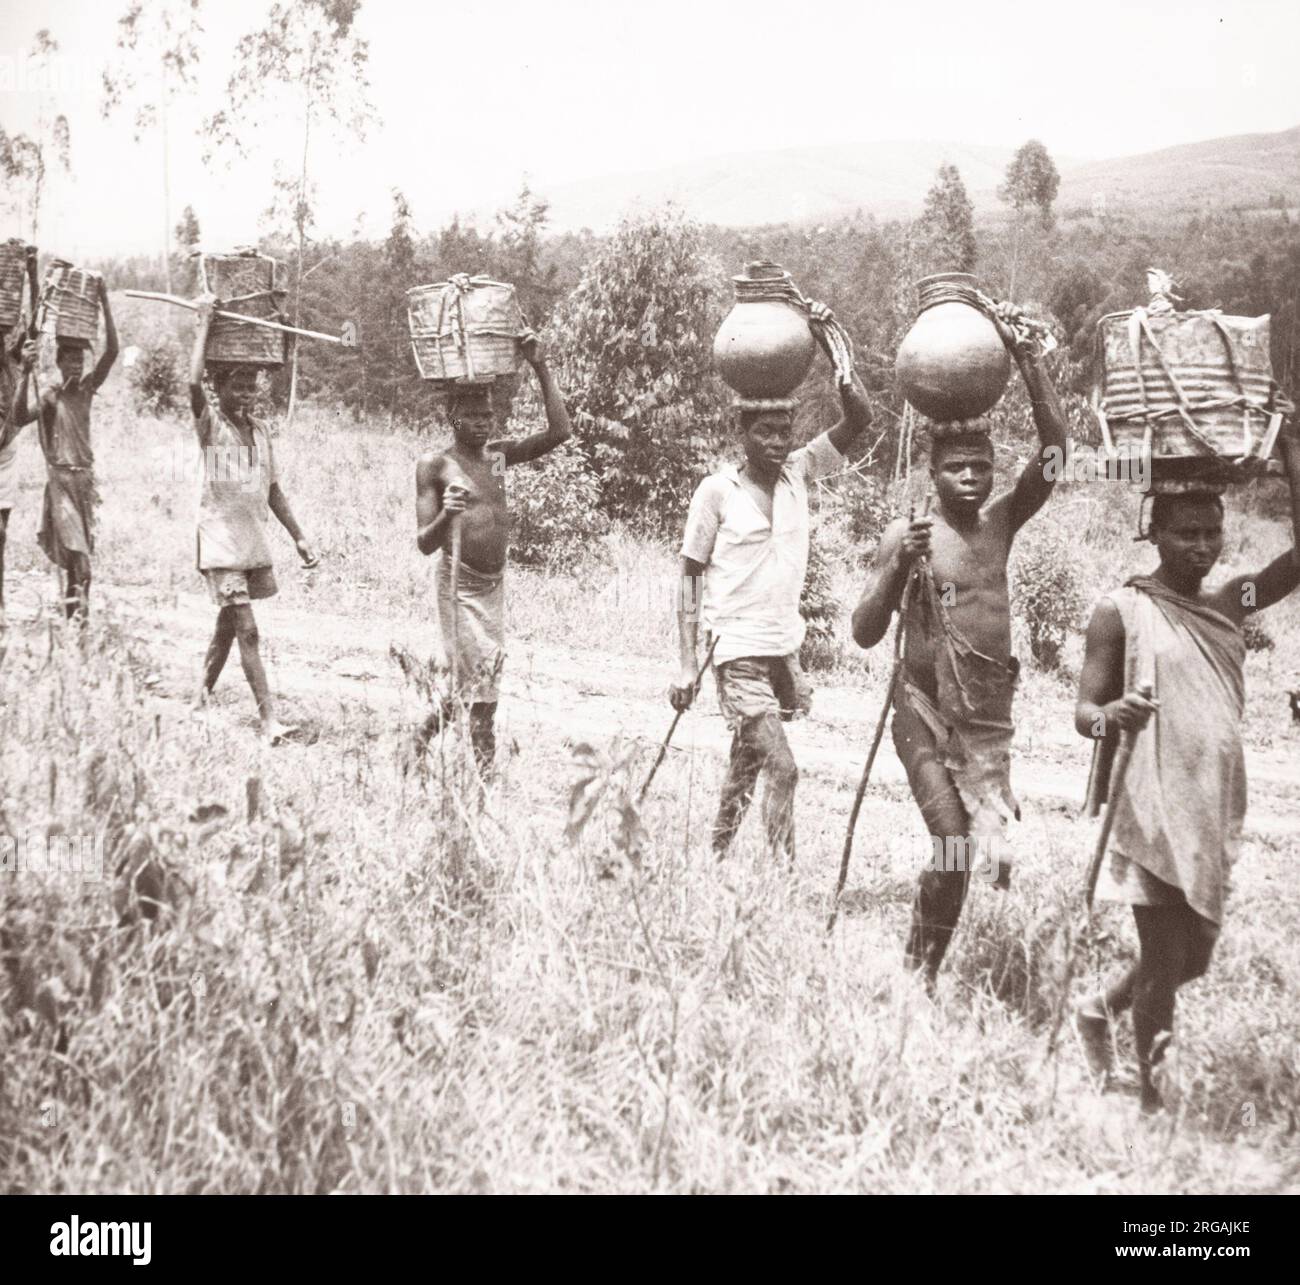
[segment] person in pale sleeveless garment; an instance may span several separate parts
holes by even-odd
[[[1230,577],[1221,587],[1206,591],[1202,583],[1224,549],[1223,503],[1213,492],[1158,495],[1151,510],[1149,537],[1160,552],[1160,565],[1152,575],[1136,577],[1099,601],[1089,626],[1075,718],[1080,734],[1104,741],[1098,760],[1101,797],[1108,795],[1109,764],[1122,734],[1134,738],[1128,768],[1110,805],[1114,810],[1110,848],[1099,873],[1096,897],[1132,905],[1139,942],[1139,960],[1108,990],[1082,1004],[1074,1016],[1090,1069],[1104,1084],[1110,1081],[1113,1056],[1111,1018],[1127,1009],[1132,1011],[1142,1109],[1155,1112],[1164,1104],[1156,1076],[1170,1038],[1177,989],[1205,973],[1222,923],[1232,867],[1238,855],[1246,806],[1246,776],[1240,728],[1244,705],[1244,620],[1300,586],[1300,555],[1294,546],[1257,573]],[[1300,543],[1300,438],[1292,428],[1281,445],[1290,478],[1292,521]]]

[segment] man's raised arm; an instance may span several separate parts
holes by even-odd
[[[850,383],[840,385],[839,389],[844,415],[828,432],[829,441],[841,455],[848,456],[855,443],[871,424],[872,416],[864,389],[855,371]]]
[[[1300,586],[1300,427],[1290,422],[1279,439],[1279,448],[1287,470],[1292,521],[1292,547],[1271,562],[1261,571],[1231,578],[1215,595],[1216,605],[1233,619],[1238,619],[1275,604]]]
[[[1012,532],[1018,530],[1045,504],[1055,484],[1053,472],[1060,469],[1066,450],[1066,429],[1065,418],[1056,389],[1044,366],[1034,341],[1020,342],[1002,320],[995,317],[994,323],[1017,364],[1029,395],[1039,442],[1039,450],[1022,471],[1011,491],[994,504],[1005,505]]]
[[[119,340],[104,278],[100,274],[99,281],[99,295],[105,323],[105,349],[95,367],[92,376],[92,388],[97,390],[107,377],[119,353]]]
[[[198,299],[195,340],[190,359],[188,384],[192,411],[197,421],[207,407],[207,399],[203,384],[205,359],[207,342],[213,318],[215,299],[209,295]]]
[[[11,433],[37,419],[39,412],[39,402],[31,403],[29,396],[29,389],[32,382],[33,370],[38,357],[38,340],[29,339],[22,346],[22,373],[15,393],[11,414],[12,425]]]
[[[542,456],[568,440],[573,434],[566,406],[545,358],[543,345],[535,333],[531,332],[521,340],[521,351],[536,373],[542,394],[548,427],[542,432],[519,439],[503,441],[498,447],[507,465],[531,461]]]

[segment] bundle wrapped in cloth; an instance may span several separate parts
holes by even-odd
[[[530,331],[518,303],[514,285],[460,273],[443,282],[408,289],[408,323],[414,357],[422,378],[441,384],[479,383],[519,374],[521,359],[518,342]]]
[[[1107,315],[1098,322],[1097,337],[1100,377],[1092,398],[1106,450],[1111,457],[1137,456],[1150,466],[1149,475],[1160,482],[1224,483],[1248,480],[1281,467],[1271,462],[1283,419],[1295,410],[1273,377],[1270,356],[1270,317],[1232,317],[1215,310],[1177,311],[1173,279],[1160,269],[1147,273],[1151,299],[1145,307]]]

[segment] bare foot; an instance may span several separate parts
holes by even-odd
[[[1086,1006],[1079,1006],[1074,1013],[1074,1024],[1089,1071],[1104,1089],[1109,1082],[1112,1069],[1112,1054],[1110,1024],[1105,1013],[1090,1011]]]
[[[278,720],[263,725],[261,730],[264,738],[272,747],[277,746],[299,738],[301,734],[301,729],[295,726],[282,724]]]
[[[1163,1111],[1165,1106],[1163,1098],[1153,1083],[1148,1080],[1142,1083],[1140,1087],[1140,1112],[1145,1115],[1155,1115]]]

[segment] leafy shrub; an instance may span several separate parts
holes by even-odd
[[[1060,668],[1062,648],[1069,635],[1080,627],[1086,602],[1077,553],[1064,532],[1039,524],[1025,528],[1016,547],[1013,582],[1013,610],[1026,621],[1032,658],[1040,668],[1052,672]]]
[[[559,566],[576,560],[607,530],[608,520],[599,507],[600,485],[588,468],[582,449],[570,441],[535,463],[509,473],[512,516],[511,560],[527,565]]]
[[[166,338],[157,338],[140,345],[137,359],[130,368],[129,376],[134,404],[137,410],[159,416],[177,411],[181,407],[184,382],[181,367],[181,356],[175,344]]]
[[[670,209],[644,218],[626,220],[586,265],[579,286],[557,306],[549,330],[560,385],[566,396],[576,430],[600,483],[602,508],[611,516],[625,519],[643,533],[660,534],[677,526],[720,438],[724,420],[722,390],[711,369],[711,343],[723,310],[719,295],[720,267],[706,249],[700,229]]]
[[[799,608],[807,626],[805,637],[800,654],[800,662],[805,669],[812,671],[831,669],[836,662],[839,650],[834,628],[840,605],[834,596],[831,559],[829,555],[827,533],[822,522],[815,522],[811,535],[807,571],[801,593]]]

